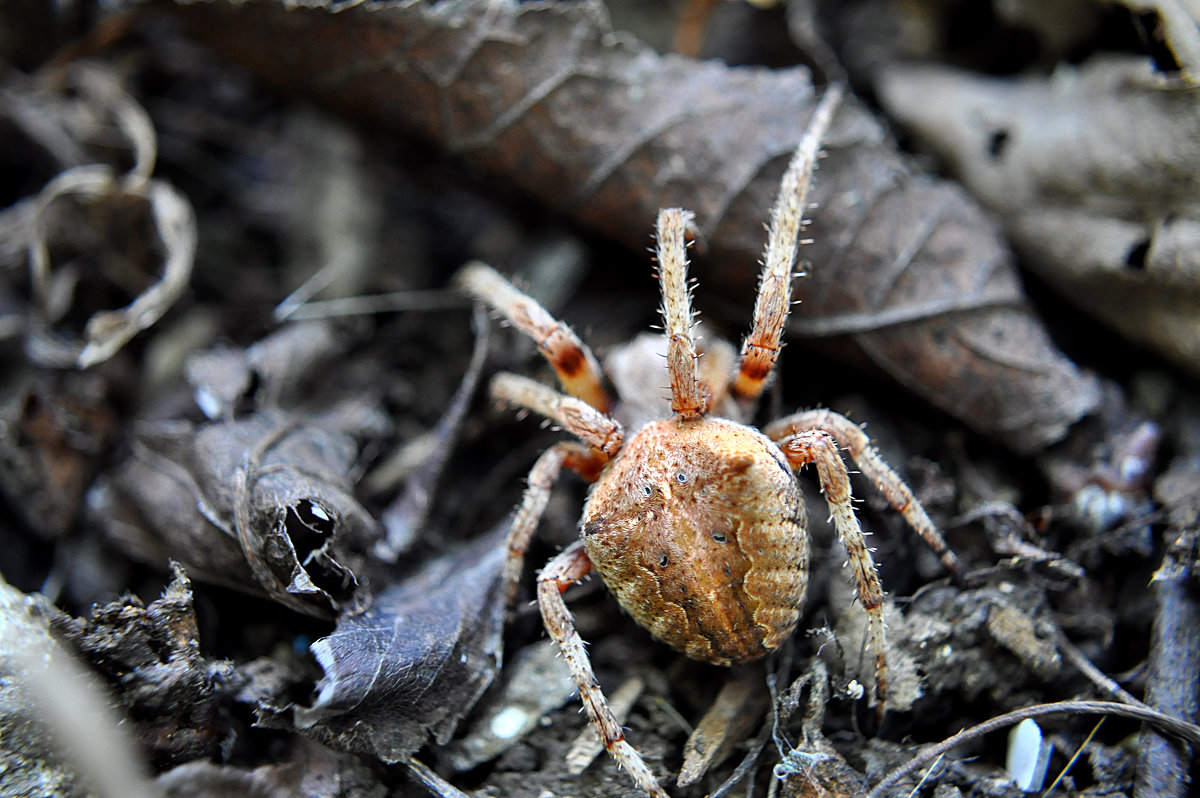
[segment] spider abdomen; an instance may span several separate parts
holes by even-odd
[[[630,439],[593,488],[583,515],[583,533],[588,556],[622,606],[654,636],[696,659],[726,666],[755,659],[778,646],[795,627],[804,598],[809,552],[802,497],[789,465],[777,446],[756,430],[729,420],[704,418],[688,421],[668,420],[651,423]]]

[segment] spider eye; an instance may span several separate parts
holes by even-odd
[[[659,563],[659,567],[666,567],[669,563],[669,556],[665,553],[660,556]]]
[[[653,489],[651,485],[647,483],[642,486],[642,491],[645,497],[650,497],[653,493]]]
[[[682,484],[686,484],[688,481],[688,476],[684,471],[680,471],[676,473],[675,477],[678,483]]]
[[[728,542],[728,537],[725,533],[721,532],[712,532],[712,539],[716,542],[724,544]]]

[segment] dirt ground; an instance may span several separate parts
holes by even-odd
[[[576,540],[588,483],[573,474],[558,479],[507,605],[503,546],[531,466],[564,432],[489,399],[488,381],[503,370],[555,385],[555,373],[528,338],[468,302],[453,277],[469,261],[489,262],[575,329],[602,360],[628,419],[639,401],[669,416],[666,367],[653,351],[638,374],[616,364],[627,343],[661,325],[651,234],[659,206],[694,208],[693,293],[706,336],[738,342],[750,327],[765,226],[781,172],[830,86],[844,87],[816,174],[796,298],[776,373],[750,420],[759,427],[801,408],[828,407],[861,425],[958,556],[954,573],[854,466],[852,493],[887,595],[887,704],[879,707],[864,613],[813,468],[800,471],[812,539],[807,597],[796,633],[763,660],[730,669],[692,660],[652,639],[594,577],[564,594],[597,676],[632,744],[671,796],[1181,796],[1193,793],[1200,652],[1195,561],[1200,514],[1200,188],[1197,23],[1165,4],[896,2],[367,2],[338,8],[217,0],[197,4],[12,5],[0,11],[3,58],[0,279],[0,766],[2,795],[630,797],[641,793],[599,746],[536,606],[536,570]]]

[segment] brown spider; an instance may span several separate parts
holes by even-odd
[[[849,477],[838,450],[841,445],[905,519],[953,569],[955,558],[907,486],[877,455],[863,431],[843,416],[827,410],[801,411],[758,430],[744,423],[772,374],[790,304],[793,267],[806,197],[820,142],[831,121],[840,93],[830,90],[823,99],[784,176],[772,216],[753,325],[731,375],[732,346],[710,343],[708,357],[698,362],[687,278],[685,232],[692,215],[679,209],[661,210],[657,223],[658,259],[673,417],[647,422],[630,435],[617,419],[597,361],[575,333],[487,265],[469,264],[458,276],[459,285],[534,339],[556,372],[565,395],[524,377],[502,372],[491,383],[492,396],[551,419],[580,441],[558,443],[537,458],[509,535],[508,590],[510,601],[519,577],[523,556],[559,473],[566,466],[593,483],[581,520],[582,538],[551,560],[538,576],[538,600],[546,629],[563,651],[589,717],[609,752],[649,796],[667,797],[609,709],[561,593],[595,568],[624,608],[654,636],[697,660],[729,666],[760,658],[780,645],[797,626],[808,580],[809,545],[804,504],[794,471],[813,462],[856,582],[857,596],[868,616],[868,641],[875,655],[875,699],[882,708],[886,685],[882,587],[852,506]]]

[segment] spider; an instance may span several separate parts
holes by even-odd
[[[593,483],[580,520],[581,538],[548,562],[537,578],[537,597],[546,630],[562,650],[588,716],[609,752],[648,796],[667,796],[610,711],[562,593],[595,569],[626,611],[655,637],[694,659],[727,667],[760,658],[779,646],[796,628],[805,596],[810,556],[805,510],[795,471],[814,463],[839,538],[847,551],[860,602],[868,616],[868,642],[875,656],[875,701],[882,709],[886,684],[882,586],[852,506],[849,477],[838,447],[845,448],[858,466],[952,570],[956,560],[908,487],[877,455],[864,432],[847,418],[825,409],[799,412],[757,430],[746,423],[772,374],[790,306],[794,262],[810,178],[821,140],[830,124],[841,92],[831,89],[822,100],[783,177],[773,212],[752,329],[735,361],[729,344],[709,343],[707,357],[699,360],[687,276],[686,231],[693,215],[680,209],[662,209],[656,222],[657,249],[672,415],[628,428],[615,418],[624,408],[612,400],[596,357],[574,332],[487,265],[467,264],[457,278],[459,286],[533,339],[556,373],[564,394],[523,376],[500,372],[490,384],[493,398],[547,417],[578,440],[559,442],[541,454],[532,468],[508,538],[507,595],[512,601],[527,545],[564,467]]]

